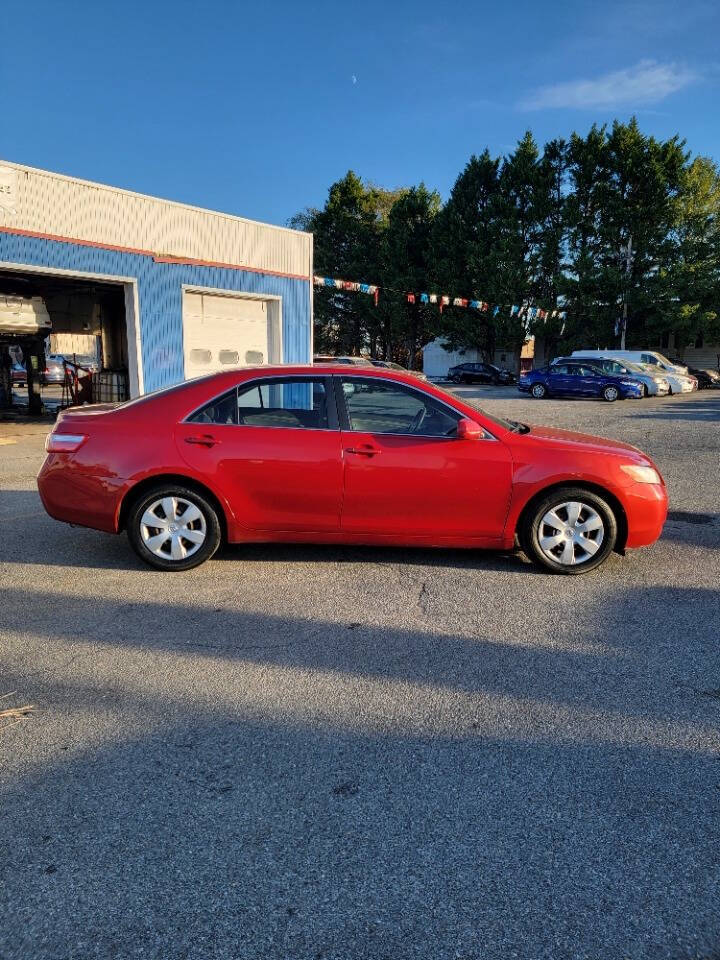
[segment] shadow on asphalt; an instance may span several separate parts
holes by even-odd
[[[136,718],[123,742],[102,743],[68,760],[41,766],[19,784],[2,790],[3,895],[0,901],[4,957],[268,958],[469,958],[686,957],[707,956],[720,939],[717,860],[720,764],[706,737],[720,735],[712,678],[693,674],[693,664],[708,664],[716,651],[719,591],[672,588],[645,590],[641,630],[634,591],[616,593],[578,620],[582,639],[609,646],[605,654],[507,646],[484,638],[245,614],[231,609],[96,601],[31,590],[0,593],[6,630],[62,636],[80,652],[99,643],[117,645],[135,666],[118,674],[45,676],[36,695],[41,723],[46,706],[65,716],[78,709]],[[26,688],[28,678],[5,671],[7,689]],[[135,659],[155,654],[139,672]]]
[[[525,575],[547,575],[533,565],[519,552],[483,550],[434,548],[397,548],[393,547],[258,543],[225,545],[212,561],[274,561],[286,563],[298,562],[395,564],[402,563],[471,570],[500,570]],[[0,529],[18,519],[38,518],[47,523],[48,536],[41,538],[29,535],[22,539],[22,544],[9,559],[17,562],[55,566],[74,566],[105,569],[119,569],[153,571],[136,557],[124,534],[117,536],[57,522],[46,516],[37,491],[0,491]],[[48,541],[51,537],[54,549],[48,550]]]

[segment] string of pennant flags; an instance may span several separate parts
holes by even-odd
[[[566,319],[566,312],[558,309],[548,310],[525,303],[501,306],[481,300],[456,297],[441,294],[394,291],[402,293],[409,304],[437,304],[441,314],[445,306],[450,306],[474,310],[498,316],[503,310],[509,310],[510,316],[524,317],[543,320],[550,318]],[[319,276],[313,276],[314,286],[334,288],[338,290],[359,292],[373,296],[375,304],[377,307],[380,288],[375,285]]]

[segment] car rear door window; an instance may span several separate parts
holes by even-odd
[[[342,378],[342,388],[349,427],[351,431],[381,434],[404,434],[420,436],[449,436],[455,433],[460,416],[430,396],[399,384],[386,383],[379,380],[352,378]]]
[[[330,429],[327,391],[324,379],[309,379],[289,378],[261,381],[238,388],[237,405],[237,416],[239,425],[309,429]]]
[[[188,418],[189,422],[222,425],[277,427],[308,429],[324,429],[335,428],[337,420],[334,409],[328,407],[328,393],[324,379],[289,378],[257,381],[242,385],[214,400]]]
[[[237,423],[237,411],[236,390],[233,390],[216,399],[188,417],[188,422],[218,425],[233,425]]]

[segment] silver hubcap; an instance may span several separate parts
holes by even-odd
[[[163,559],[179,561],[188,558],[197,552],[205,541],[207,533],[205,518],[197,506],[186,499],[179,497],[164,497],[153,502],[145,511],[140,522],[140,531],[143,542],[150,552]]]
[[[533,395],[537,397],[541,397],[543,395],[544,391],[543,387],[538,385],[537,385],[533,387],[532,391]]]
[[[613,387],[608,387],[605,392],[607,399],[612,400],[616,400],[618,393],[617,389]]]
[[[604,539],[604,522],[595,509],[582,502],[572,501],[556,505],[543,516],[538,527],[538,540],[543,553],[551,560],[562,565],[576,565],[586,562],[597,553]]]

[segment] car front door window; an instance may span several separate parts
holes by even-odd
[[[343,378],[343,392],[349,427],[353,432],[423,436],[451,436],[456,432],[460,414],[455,414],[441,403],[410,388],[378,381],[349,378]]]

